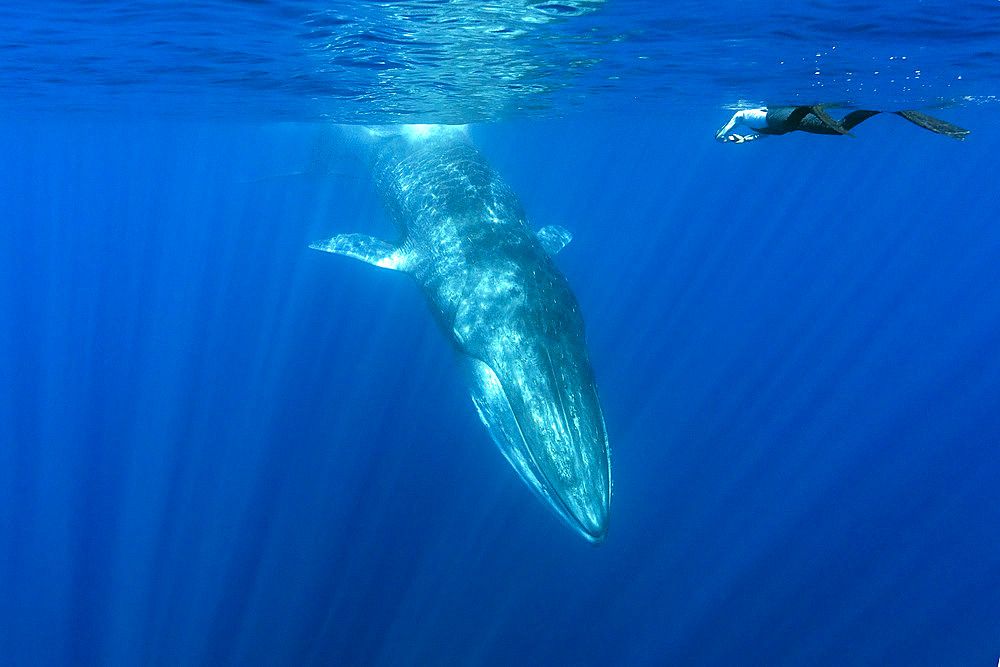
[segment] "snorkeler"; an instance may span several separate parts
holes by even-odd
[[[823,105],[805,106],[778,106],[738,111],[716,134],[716,141],[740,143],[756,140],[765,135],[779,135],[794,131],[802,131],[819,134],[850,135],[850,130],[863,121],[882,112],[870,110],[858,110],[848,113],[841,121],[836,121],[824,110]],[[905,110],[892,112],[927,130],[962,140],[970,131],[917,111]],[[732,131],[737,125],[751,129],[752,133],[743,134]]]

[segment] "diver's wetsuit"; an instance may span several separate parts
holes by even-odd
[[[849,113],[839,121],[832,118],[826,111],[823,105],[798,106],[777,106],[737,111],[729,122],[716,133],[716,139],[721,142],[743,143],[768,135],[780,135],[795,131],[832,135],[850,134],[851,129],[865,120],[880,113],[893,113],[929,131],[962,140],[970,131],[920,112],[909,110],[886,112],[871,110],[857,110]],[[753,133],[748,135],[732,132],[736,126],[749,127]]]
[[[755,130],[761,134],[778,135],[793,131],[803,131],[813,133],[834,135],[845,134],[852,128],[861,122],[881,112],[869,110],[859,110],[849,113],[838,123],[832,119],[818,107],[808,106],[780,106],[776,107],[767,107],[766,119],[767,127]]]
[[[756,131],[761,134],[783,134],[800,130],[817,134],[850,134],[851,128],[863,121],[883,112],[866,109],[859,109],[844,116],[838,123],[820,106],[799,106],[797,107],[767,107],[767,127]],[[925,129],[957,139],[964,139],[969,131],[958,126],[918,111],[888,111],[884,113],[893,113]]]

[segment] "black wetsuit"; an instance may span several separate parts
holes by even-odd
[[[779,135],[794,131],[803,131],[813,133],[835,135],[844,134],[859,123],[881,112],[869,110],[858,110],[850,113],[838,123],[822,112],[825,119],[816,113],[817,107],[805,106],[780,106],[767,108],[766,116],[767,128],[756,130],[761,134]],[[838,124],[842,131],[838,130]]]
[[[857,110],[847,114],[842,120],[836,121],[828,115],[822,106],[778,106],[767,108],[766,117],[767,128],[756,130],[759,134],[779,135],[794,131],[803,131],[812,133],[834,135],[848,134],[851,129],[865,120],[882,112],[873,110]],[[921,127],[930,131],[963,140],[969,131],[944,121],[916,111],[905,110],[892,112]]]

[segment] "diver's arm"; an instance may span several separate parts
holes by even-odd
[[[731,132],[736,125],[742,121],[742,110],[733,115],[726,125],[719,129],[716,133],[715,137],[717,141],[724,143],[730,140],[726,135]]]
[[[719,129],[716,134],[716,140],[722,143],[732,142],[737,143],[743,143],[759,139],[762,135],[757,132],[767,126],[766,119],[766,108],[750,109],[737,111],[725,126]],[[737,125],[745,126],[754,131],[752,134],[741,134],[732,132]]]

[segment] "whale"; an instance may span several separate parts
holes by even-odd
[[[612,483],[608,436],[585,340],[585,327],[578,301],[552,259],[572,238],[569,232],[556,224],[533,231],[516,196],[473,143],[466,126],[410,125],[362,129],[376,189],[398,234],[393,242],[351,232],[309,244],[314,249],[351,257],[375,266],[407,274],[416,282],[441,330],[451,342],[478,414],[499,450],[523,480],[556,515],[591,543],[601,544],[607,536]]]

